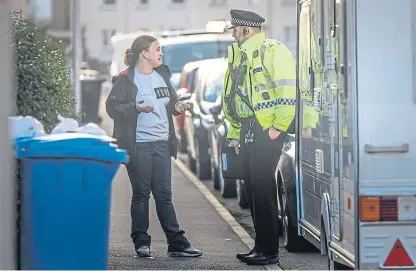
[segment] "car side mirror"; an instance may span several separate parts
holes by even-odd
[[[181,93],[177,95],[179,96],[178,97],[179,101],[183,101],[188,100],[190,99],[192,94],[190,93]]]
[[[215,116],[216,116],[220,115],[222,108],[221,104],[217,104],[213,105],[212,107],[210,107],[209,111]]]

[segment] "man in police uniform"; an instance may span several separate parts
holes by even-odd
[[[295,60],[289,49],[281,43],[274,40],[266,39],[265,34],[260,28],[265,19],[251,11],[231,10],[233,36],[237,42],[228,47],[228,68],[224,83],[223,103],[225,116],[230,123],[227,139],[243,159],[244,182],[256,233],[255,246],[250,252],[237,254],[238,259],[248,264],[264,265],[278,263],[279,237],[279,226],[277,214],[277,189],[275,177],[275,172],[281,153],[286,133],[295,116],[296,86]]]

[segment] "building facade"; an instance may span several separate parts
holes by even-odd
[[[80,17],[83,35],[83,60],[96,63],[110,61],[112,56],[111,37],[117,33],[126,33],[140,31],[158,31],[188,29],[204,28],[207,22],[211,20],[226,20],[230,19],[229,9],[242,9],[255,11],[267,19],[264,28],[269,38],[277,39],[289,46],[295,55],[296,41],[296,0],[81,0]],[[69,45],[72,37],[71,28],[71,0],[20,0],[28,3],[35,2],[37,9],[41,10],[43,5],[47,8],[52,10],[50,21],[48,25],[48,34],[63,41],[64,46]],[[70,55],[70,46],[68,50]]]
[[[288,45],[295,54],[296,44],[296,0],[89,0],[82,1],[81,16],[81,23],[85,27],[86,45],[89,57],[106,61],[111,60],[111,36],[118,32],[125,33],[140,31],[158,31],[203,28],[209,20],[230,20],[229,9],[242,9],[255,11],[266,18],[265,30],[269,37],[277,39]]]

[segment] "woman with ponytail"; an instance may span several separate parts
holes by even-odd
[[[178,224],[174,207],[172,201],[171,176],[171,157],[177,158],[177,140],[173,125],[173,115],[178,115],[185,112],[189,106],[189,102],[179,101],[177,95],[170,82],[171,72],[166,65],[161,64],[162,53],[160,44],[156,38],[144,35],[138,37],[126,51],[124,60],[128,68],[117,76],[113,83],[113,87],[106,102],[106,109],[108,114],[114,121],[113,137],[117,139],[119,147],[127,150],[131,161],[126,165],[133,191],[131,206],[132,229],[131,234],[136,253],[142,257],[150,257],[151,238],[148,233],[149,223],[149,200],[151,191],[155,200],[158,217],[167,239],[169,255],[179,257],[197,257],[202,255],[201,251],[192,247]]]

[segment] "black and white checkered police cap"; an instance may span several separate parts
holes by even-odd
[[[250,11],[238,10],[233,9],[230,11],[231,19],[231,27],[229,28],[233,28],[237,26],[258,27],[261,27],[262,23],[265,23],[265,19],[259,15],[255,13]]]

